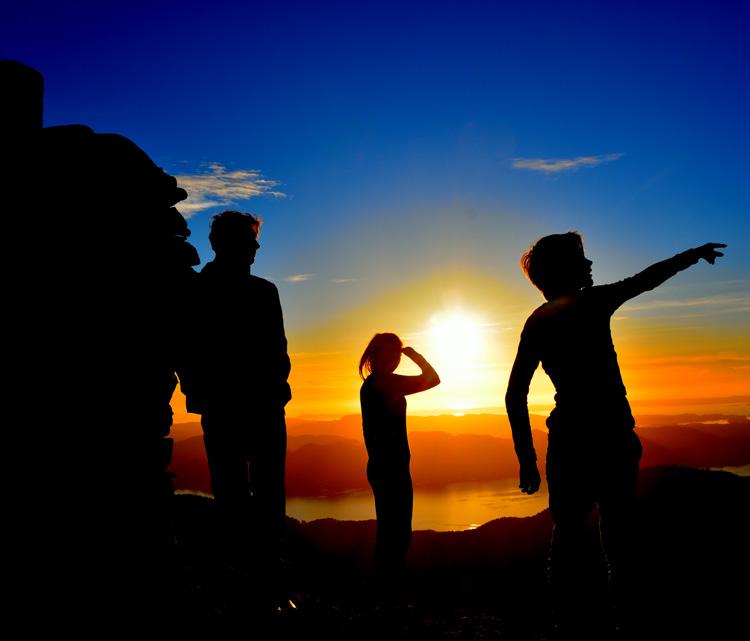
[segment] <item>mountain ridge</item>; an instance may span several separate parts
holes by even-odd
[[[548,510],[529,518],[499,518],[473,530],[458,532],[415,531],[408,562],[410,578],[404,589],[412,605],[404,618],[385,622],[369,588],[375,531],[375,521],[340,521],[324,519],[307,523],[288,518],[285,579],[300,607],[289,619],[276,621],[278,638],[318,635],[329,639],[374,638],[483,640],[500,638],[514,641],[547,639],[544,590],[545,561],[551,526]],[[747,629],[744,586],[737,586],[735,577],[747,577],[750,565],[746,534],[750,479],[731,474],[676,466],[657,466],[644,469],[639,482],[635,539],[640,618],[648,634],[641,638],[730,638]],[[191,495],[176,496],[176,526],[184,557],[191,568],[183,587],[188,614],[205,622],[247,626],[248,606],[244,592],[234,594],[221,577],[231,571],[231,561],[216,561],[221,553],[212,524],[214,516],[212,499]],[[606,605],[605,574],[593,515],[580,568],[591,580],[591,592],[580,595],[590,603],[593,625],[601,625]]]

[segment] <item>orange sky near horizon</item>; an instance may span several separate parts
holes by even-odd
[[[505,412],[503,399],[521,328],[528,314],[543,301],[523,280],[511,286],[475,273],[452,270],[441,272],[372,297],[368,303],[351,309],[313,328],[288,334],[292,365],[291,384],[294,398],[287,407],[288,416],[330,418],[359,413],[359,381],[357,366],[362,350],[376,331],[394,331],[430,361],[442,377],[441,386],[409,398],[409,413],[421,414]],[[684,412],[747,413],[747,403],[711,402],[704,400],[746,396],[750,393],[750,333],[742,324],[676,319],[669,315],[643,316],[625,306],[613,318],[612,331],[623,375],[634,412],[674,414]],[[531,385],[529,405],[541,414],[552,406],[554,389],[540,367]],[[179,389],[173,400],[176,423],[198,418],[186,413]],[[416,367],[404,358],[398,372],[417,373]]]

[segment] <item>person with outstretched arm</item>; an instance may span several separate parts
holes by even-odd
[[[581,235],[574,232],[543,237],[522,256],[521,268],[547,301],[528,317],[523,329],[505,398],[515,449],[520,465],[520,490],[530,495],[538,491],[541,481],[532,437],[527,404],[528,388],[539,363],[555,386],[555,406],[546,422],[549,430],[546,466],[550,511],[554,523],[548,566],[548,580],[555,624],[561,628],[574,626],[584,613],[586,603],[580,603],[580,550],[589,513],[598,506],[601,539],[606,557],[616,625],[625,627],[632,618],[633,579],[631,549],[635,489],[641,450],[609,328],[612,315],[624,302],[654,288],[703,259],[713,265],[725,244],[709,243],[683,252],[651,266],[632,277],[608,285],[594,286],[591,273],[592,261],[585,257]]]

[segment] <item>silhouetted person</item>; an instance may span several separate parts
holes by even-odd
[[[176,384],[175,371],[185,339],[172,307],[172,297],[187,288],[198,253],[185,241],[190,231],[174,205],[187,194],[135,144],[122,136],[96,133],[84,125],[42,127],[43,78],[38,72],[16,61],[0,61],[2,175],[9,262],[15,271],[13,285],[6,290],[6,304],[17,348],[9,365],[13,373],[8,412],[26,419],[24,431],[32,441],[23,451],[26,465],[24,491],[38,482],[41,491],[30,491],[30,507],[45,538],[38,543],[47,580],[37,579],[37,597],[58,606],[59,613],[33,622],[54,621],[58,631],[70,623],[79,630],[128,611],[128,621],[142,620],[160,610],[167,595],[165,561],[172,535],[169,523],[171,441],[167,438],[172,420],[169,400]]]
[[[410,455],[406,426],[406,396],[433,388],[440,383],[439,376],[426,359],[410,347],[403,347],[401,339],[393,333],[378,333],[371,339],[360,360],[359,372],[364,381],[361,387],[360,394],[364,438],[368,454],[367,476],[374,493],[377,522],[375,553],[375,570],[382,588],[386,590],[386,596],[396,596],[411,540],[411,526],[413,503],[413,491],[410,473]],[[421,368],[421,374],[414,376],[394,374],[403,353]]]
[[[266,582],[276,580],[279,546],[285,519],[285,487],[284,482],[286,447],[285,406],[292,397],[287,379],[291,368],[277,288],[267,280],[251,275],[251,267],[260,246],[257,239],[262,221],[249,214],[226,210],[213,217],[209,238],[216,258],[204,266],[198,277],[196,301],[198,310],[200,336],[195,340],[195,354],[181,378],[182,389],[186,394],[188,411],[201,414],[213,494],[226,520],[227,531],[239,555],[254,557],[256,569],[267,573]]]
[[[610,587],[619,618],[627,620],[633,594],[631,547],[635,488],[641,450],[611,336],[610,317],[626,301],[657,286],[702,258],[713,264],[723,244],[711,243],[689,250],[651,266],[635,276],[609,285],[593,286],[590,260],[585,257],[581,235],[574,232],[543,237],[524,254],[520,265],[547,301],[533,312],[524,326],[507,390],[506,405],[520,467],[520,490],[531,495],[538,490],[540,483],[527,406],[527,396],[531,379],[540,362],[556,388],[555,407],[547,420],[549,439],[546,467],[550,510],[554,523],[548,569],[552,600],[561,625],[574,616],[574,609],[585,607],[576,584],[580,571],[580,551],[588,514],[598,505],[600,534],[608,566]]]

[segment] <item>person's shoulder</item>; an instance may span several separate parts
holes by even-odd
[[[249,278],[251,285],[259,291],[269,294],[274,294],[278,296],[278,289],[276,285],[271,281],[251,274]]]
[[[532,311],[527,320],[527,322],[536,320],[545,314],[549,308],[550,303],[545,301]]]
[[[250,279],[253,283],[260,287],[265,287],[271,289],[276,289],[276,285],[272,281],[258,276],[251,273]]]
[[[387,383],[388,377],[393,375],[388,374],[378,373],[370,373],[364,381],[362,385],[361,389],[368,390],[375,390],[380,389]]]
[[[377,395],[376,378],[371,374],[365,378],[360,387],[360,399],[363,403],[365,402],[369,403],[373,397]]]
[[[612,286],[618,283],[610,283],[608,284],[594,285],[590,287],[587,287],[581,290],[579,296],[583,298],[591,297],[595,297],[607,292]]]
[[[371,389],[376,393],[382,394],[390,396],[397,392],[402,386],[404,379],[411,378],[406,376],[397,374],[393,372],[381,372],[376,374],[371,374],[368,378],[371,382]]]
[[[524,325],[524,328],[528,328],[533,327],[548,317],[552,311],[552,304],[549,302],[544,302],[535,309],[532,312],[528,317]]]
[[[196,273],[195,285],[203,292],[208,292],[223,288],[223,278],[221,272],[217,267],[213,261],[209,261]]]
[[[580,295],[574,295],[570,296],[561,296],[545,302],[535,309],[528,318],[524,326],[524,333],[532,332],[535,328],[556,322],[556,320],[565,315],[577,304],[580,299]]]
[[[605,284],[588,287],[582,290],[579,295],[580,300],[587,306],[596,306],[607,303],[616,292],[619,285],[624,281],[620,281],[613,283]]]

